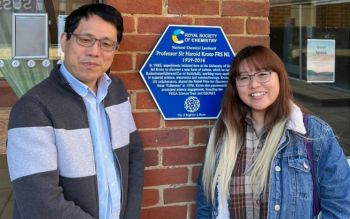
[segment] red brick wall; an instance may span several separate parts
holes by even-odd
[[[334,4],[317,6],[317,27],[338,27],[336,28],[349,27],[350,25],[350,3],[343,3],[341,4]]]
[[[272,27],[281,27],[288,26],[289,23],[290,25],[291,19],[291,5],[288,5],[284,6],[274,7],[270,8],[270,14],[269,19],[271,28]]]
[[[110,0],[106,3],[113,5],[121,11],[124,17],[125,33],[111,70],[112,74],[119,76],[124,82],[129,91],[135,120],[144,144],[145,154],[145,177],[142,210],[142,219],[188,219],[195,218],[195,203],[196,181],[204,154],[209,131],[214,121],[200,120],[164,121],[158,109],[138,72],[168,24],[197,25],[213,25],[222,27],[235,53],[245,46],[251,44],[261,44],[269,47],[269,1],[261,0],[223,1],[215,0]]]

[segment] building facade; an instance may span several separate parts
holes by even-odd
[[[348,131],[350,114],[349,99],[349,72],[350,64],[349,31],[350,27],[349,8],[349,1],[325,1],[267,0],[159,0],[106,0],[105,3],[112,5],[119,9],[124,17],[125,28],[124,37],[111,69],[111,73],[121,78],[129,91],[134,117],[145,147],[145,177],[142,210],[142,219],[186,219],[195,218],[195,204],[196,182],[203,158],[208,136],[214,120],[182,120],[172,121],[164,120],[139,74],[140,69],[168,24],[221,26],[235,53],[247,45],[259,44],[270,47],[278,53],[286,64],[297,100],[304,104],[312,111],[333,125],[343,144],[345,152],[350,155]],[[60,18],[81,5],[97,1],[77,0],[46,1],[42,0],[16,0],[10,1],[2,0],[0,4],[0,27],[5,31],[0,31],[0,91],[0,182],[0,218],[11,218],[13,202],[13,197],[8,179],[5,145],[8,115],[12,105],[26,90],[46,77],[52,68],[62,56],[59,50]],[[21,59],[13,64],[12,39],[12,21],[14,13],[48,14],[48,58]],[[307,39],[320,39],[335,40],[335,82],[321,83],[307,82]],[[321,97],[321,94],[332,94],[332,97]]]
[[[270,15],[269,14],[271,48],[278,53],[286,65],[294,90],[294,96],[313,113],[319,116],[332,125],[347,155],[350,155],[350,111],[350,9],[350,0],[319,0],[315,1],[303,0],[299,1],[291,0],[271,0]],[[316,70],[315,74],[312,70]]]

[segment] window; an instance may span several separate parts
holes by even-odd
[[[58,47],[58,37],[59,39],[58,25],[59,15],[64,15],[69,14],[72,10],[85,4],[99,2],[95,0],[62,0],[58,1],[50,0],[4,0],[0,2],[0,28],[1,26],[0,36],[0,107],[12,106],[14,102],[30,88],[41,81],[48,76],[51,70],[60,58]],[[31,59],[17,59],[13,58],[12,49],[12,19],[13,13],[47,13],[48,17],[48,29],[49,49],[48,53],[49,57],[46,59],[35,58]]]
[[[270,31],[271,44],[271,48],[281,57],[285,64],[288,72],[294,93],[295,98],[312,112],[326,121],[333,127],[347,156],[350,156],[350,113],[350,13],[350,0],[344,0],[331,1],[321,0],[311,1],[275,0],[271,1],[270,17],[271,33]],[[335,78],[334,82],[328,83],[312,83],[308,82],[307,74],[308,70],[307,68],[308,56],[307,45],[310,40],[316,40],[335,41],[335,59],[334,72]]]

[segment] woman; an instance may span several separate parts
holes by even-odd
[[[250,46],[243,49],[237,54],[231,67],[227,88],[223,100],[221,113],[211,133],[208,144],[202,173],[198,181],[197,204],[197,218],[282,218],[309,219],[318,213],[317,205],[319,201],[322,218],[350,218],[350,170],[345,156],[331,128],[323,121],[315,116],[303,114],[300,108],[293,101],[287,73],[281,59],[271,50],[262,46]],[[311,145],[309,154],[306,148],[307,144]]]

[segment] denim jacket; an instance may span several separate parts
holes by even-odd
[[[346,158],[330,126],[320,119],[314,116],[308,116],[308,127],[304,126],[302,113],[298,107],[293,106],[292,115],[286,126],[286,130],[282,136],[278,150],[271,163],[270,169],[269,182],[268,219],[283,219],[309,219],[313,218],[313,183],[310,170],[310,166],[304,142],[305,137],[311,140],[313,148],[313,153],[315,177],[321,209],[320,218],[340,218],[338,219],[350,218],[350,168]],[[220,194],[216,193],[216,205],[207,202],[202,185],[201,174],[198,179],[196,219],[222,219],[227,218],[229,214],[227,205],[227,201],[220,204]]]

